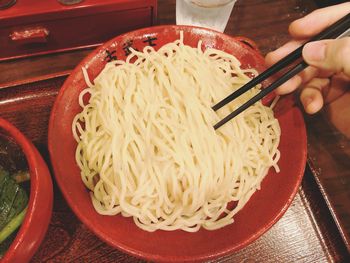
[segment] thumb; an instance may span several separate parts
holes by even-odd
[[[326,40],[307,43],[303,49],[303,58],[309,65],[317,68],[335,73],[343,73],[348,76],[350,76],[350,37],[345,37],[345,38],[334,40]]]

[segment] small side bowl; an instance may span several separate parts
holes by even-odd
[[[46,164],[35,147],[19,130],[6,120],[0,118],[0,133],[13,139],[22,150],[27,161],[30,175],[30,193],[27,212],[25,217],[15,239],[14,240],[2,259],[1,262],[29,262],[39,247],[46,233],[51,218],[53,202],[53,188],[50,174]]]

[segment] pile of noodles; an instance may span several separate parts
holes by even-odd
[[[97,212],[104,215],[120,215],[132,217],[136,225],[147,231],[180,229],[191,232],[197,231],[201,227],[210,230],[218,229],[233,222],[233,217],[247,202],[260,185],[272,165],[278,172],[280,129],[278,121],[274,118],[272,109],[259,102],[254,105],[216,131],[212,126],[220,119],[258,92],[259,86],[248,92],[216,114],[210,107],[241,86],[249,80],[248,73],[257,74],[253,69],[241,70],[239,61],[233,56],[222,51],[210,48],[203,51],[200,42],[196,48],[185,45],[181,36],[179,40],[165,45],[156,51],[151,47],[145,47],[142,52],[133,50],[125,61],[118,60],[108,63],[91,84],[84,68],[83,72],[89,87],[80,94],[79,102],[83,110],[75,117],[72,127],[74,136],[78,144],[76,151],[76,160],[81,170],[81,177],[84,183],[91,192],[91,199]],[[227,205],[231,202],[236,203],[231,210]],[[90,97],[84,105],[84,96]]]

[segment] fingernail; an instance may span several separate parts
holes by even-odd
[[[313,100],[311,97],[307,97],[304,102],[305,103],[305,107],[309,106],[310,104]]]
[[[308,98],[305,98],[303,105],[304,103],[304,107],[305,109],[309,107],[308,106],[313,102],[313,99],[310,97],[306,97]]]
[[[325,59],[326,51],[326,44],[321,42],[310,42],[305,45],[303,49],[303,56],[306,61],[321,61]]]

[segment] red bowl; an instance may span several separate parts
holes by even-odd
[[[37,150],[34,146],[19,130],[6,120],[0,118],[0,133],[11,139],[13,139],[22,150],[27,161],[30,175],[30,193],[28,207],[24,220],[14,240],[2,259],[2,262],[29,262],[29,261],[39,247],[45,235],[51,218],[53,201],[53,188],[50,174],[46,164]]]
[[[50,119],[49,132],[49,150],[57,182],[71,208],[83,223],[100,238],[110,245],[135,256],[154,261],[196,261],[207,260],[237,251],[255,240],[270,228],[283,214],[287,209],[296,193],[302,178],[306,161],[306,136],[305,127],[301,112],[293,103],[284,103],[278,112],[278,117],[282,132],[280,146],[281,158],[279,162],[281,172],[277,174],[271,169],[262,184],[261,190],[256,192],[248,203],[235,217],[235,223],[218,230],[210,231],[202,229],[195,233],[189,233],[182,231],[158,231],[151,233],[141,230],[134,224],[132,219],[119,216],[103,216],[98,214],[93,207],[88,192],[81,179],[79,169],[75,161],[75,155],[76,143],[72,135],[71,127],[74,116],[81,111],[78,101],[78,95],[86,87],[81,68],[86,67],[91,81],[95,78],[103,68],[108,60],[116,56],[120,59],[124,59],[128,44],[140,50],[146,45],[156,44],[155,48],[178,39],[181,29],[184,33],[184,43],[195,47],[198,41],[202,39],[204,47],[213,47],[234,54],[242,63],[243,67],[252,67],[260,71],[265,69],[264,60],[258,51],[254,43],[244,38],[236,38],[207,29],[185,26],[159,26],[134,31],[117,37],[108,42],[90,54],[79,64],[66,81],[60,91],[53,108]]]

